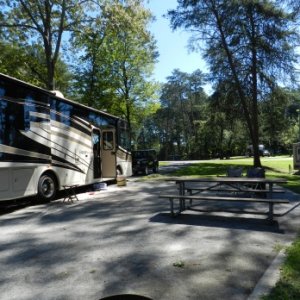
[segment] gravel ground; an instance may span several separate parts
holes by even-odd
[[[108,186],[108,189],[93,194],[85,193],[79,195],[79,201],[72,203],[62,203],[62,198],[47,204],[31,206],[0,216],[1,233],[0,238],[0,300],[23,299],[73,299],[98,299],[117,294],[131,294],[142,295],[155,300],[214,299],[247,299],[268,267],[276,257],[280,249],[292,241],[300,227],[300,214],[299,197],[288,191],[285,195],[291,200],[291,204],[275,206],[275,212],[284,214],[271,225],[267,223],[264,216],[255,214],[187,211],[177,218],[170,218],[168,200],[157,198],[160,192],[174,192],[175,184],[170,182],[140,182],[128,181],[127,187]],[[259,204],[251,204],[246,207],[261,211],[267,209]],[[201,210],[212,206],[204,203]]]

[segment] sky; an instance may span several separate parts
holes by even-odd
[[[180,29],[173,31],[170,27],[170,20],[162,16],[169,10],[177,8],[177,0],[150,0],[145,2],[146,8],[150,9],[156,20],[151,24],[149,29],[156,39],[159,54],[158,63],[156,63],[154,73],[154,79],[160,82],[167,82],[166,77],[170,76],[172,72],[176,68],[183,72],[190,73],[194,72],[197,68],[204,72],[208,72],[200,53],[192,52],[188,51],[188,40],[191,34]]]

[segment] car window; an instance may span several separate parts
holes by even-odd
[[[154,151],[133,151],[132,154],[133,158],[136,159],[140,159],[142,158],[154,160],[156,157],[156,152]]]

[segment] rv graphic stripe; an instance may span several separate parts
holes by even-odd
[[[0,153],[3,152],[1,153],[11,154],[17,156],[24,156],[29,157],[36,158],[49,161],[51,158],[51,156],[39,153],[33,151],[29,151],[22,149],[0,144]]]
[[[41,164],[49,164],[50,162],[51,161],[35,157],[30,157],[21,155],[17,155],[9,153],[1,153],[0,151],[0,160],[1,164],[3,162],[9,163],[14,162],[18,163]]]
[[[61,158],[62,157],[54,156],[53,154],[52,159],[52,165],[53,165],[69,169],[77,171],[82,173],[86,173],[83,170],[76,165],[66,160]]]

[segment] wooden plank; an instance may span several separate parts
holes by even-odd
[[[261,193],[285,193],[285,191],[283,190],[274,190],[270,191],[269,189],[232,189],[218,189],[200,188],[190,188],[186,187],[185,190],[190,191],[197,191],[202,192],[200,191],[215,192],[242,192]]]
[[[232,201],[239,202],[237,201],[244,202],[253,202],[272,203],[289,203],[289,200],[285,199],[261,198],[254,198],[234,197],[214,196],[201,195],[197,196],[183,195],[159,195],[159,198],[177,199],[188,200],[201,200],[203,201],[207,200],[214,201]]]
[[[258,178],[238,177],[209,177],[189,178],[175,177],[173,178],[169,178],[165,180],[168,181],[174,181],[179,183],[182,182],[188,183],[189,182],[202,182],[223,183],[234,183],[232,184],[241,183],[265,183],[269,184],[269,183],[273,184],[280,183],[286,183],[287,181],[286,179],[280,178]]]
[[[192,201],[194,200],[209,201],[224,201],[245,202],[252,202],[267,203],[269,204],[268,219],[271,222],[273,222],[274,210],[274,204],[289,203],[289,200],[285,199],[280,199],[256,198],[252,198],[230,197],[211,196],[203,195],[198,196],[178,195],[172,195],[168,194],[170,195],[159,195],[160,198],[167,198],[170,202],[170,206],[171,214],[173,217],[180,214],[180,213],[186,209],[185,204],[185,200],[190,200],[190,206],[192,205]],[[177,213],[174,213],[174,209],[173,202],[176,199],[180,200],[179,201],[179,209]]]

